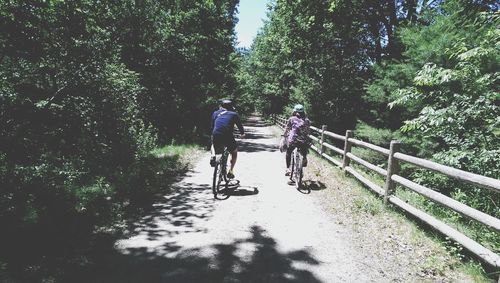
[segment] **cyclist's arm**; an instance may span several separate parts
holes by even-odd
[[[292,123],[290,117],[287,121],[287,123],[285,127],[285,131],[283,135],[286,136],[288,136],[289,131],[292,129]]]
[[[241,135],[245,135],[244,127],[243,126],[241,122],[241,120],[239,116],[239,115],[234,116],[236,117],[235,119],[235,123],[239,130],[240,134]]]
[[[307,120],[305,129],[305,137],[309,146],[310,145],[312,144],[312,140],[309,136],[311,133],[310,127],[311,125],[310,120]]]
[[[212,115],[211,120],[211,128],[210,126],[211,131],[213,131],[215,126],[216,113],[215,111]]]
[[[309,136],[311,131],[310,132],[310,127],[311,125],[310,120],[307,120],[305,127],[307,136]]]

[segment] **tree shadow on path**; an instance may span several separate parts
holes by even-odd
[[[141,241],[135,242],[130,246],[117,248],[117,239],[110,234],[102,234],[96,239],[92,249],[87,256],[87,263],[82,266],[70,265],[65,274],[58,278],[60,282],[191,282],[321,282],[309,269],[320,264],[307,248],[284,252],[279,250],[277,241],[268,234],[261,226],[255,225],[248,228],[248,236],[238,236],[229,241],[193,248],[184,246],[175,238],[208,232],[196,223],[211,218],[214,208],[214,200],[210,197],[210,186],[184,182],[180,182],[173,187],[174,192],[156,204],[140,219],[129,224],[129,233],[123,238],[139,237]],[[244,191],[255,192],[254,188],[248,187]]]
[[[234,239],[230,244],[218,244],[207,247],[192,249],[183,249],[178,246],[170,244],[154,250],[149,250],[145,248],[131,248],[121,253],[108,248],[106,255],[101,255],[94,265],[90,266],[82,273],[65,278],[64,282],[322,282],[306,268],[320,264],[307,250],[303,249],[286,253],[279,252],[275,239],[268,236],[264,229],[257,225],[250,227],[250,236],[242,239]],[[172,252],[176,252],[176,257],[165,256]],[[109,247],[111,243],[104,243],[103,248]],[[301,265],[303,268],[295,267]]]
[[[143,216],[139,219],[135,218],[131,218],[127,224],[128,228],[127,237],[137,236],[139,234],[147,234],[147,240],[154,241],[163,237],[169,237],[177,234],[189,232],[204,232],[194,225],[197,220],[208,218],[214,209],[213,204],[213,199],[205,197],[207,191],[211,191],[210,185],[206,184],[197,184],[184,182],[173,186],[172,192],[158,199],[149,209],[142,212]],[[164,226],[159,226],[158,223],[169,223]]]

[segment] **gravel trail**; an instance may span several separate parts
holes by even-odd
[[[335,216],[325,212],[319,205],[314,190],[309,194],[301,193],[287,183],[287,179],[284,175],[284,155],[277,150],[278,141],[272,134],[271,129],[256,118],[250,118],[246,124],[247,138],[239,141],[240,149],[235,174],[241,185],[227,200],[214,200],[210,187],[213,169],[209,165],[209,154],[204,155],[188,176],[174,185],[174,192],[155,204],[152,212],[134,225],[129,238],[120,240],[114,245],[121,259],[116,264],[123,271],[100,279],[104,282],[116,281],[125,282],[385,282],[383,275],[369,263],[356,246],[345,227],[337,224]]]

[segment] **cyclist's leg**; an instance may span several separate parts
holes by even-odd
[[[231,135],[231,136],[227,138],[226,143],[227,148],[231,155],[230,165],[230,169],[228,173],[228,177],[230,178],[234,178],[234,174],[233,172],[237,159],[238,153],[236,141],[235,142],[234,136]]]
[[[215,136],[211,135],[211,147],[210,145],[211,156],[215,156],[216,155],[215,152],[214,141],[214,137]]]
[[[224,142],[223,144],[223,139],[219,136],[212,136],[211,157],[211,158],[210,162],[211,166],[215,166],[215,158],[216,154],[221,154],[223,150]]]
[[[292,153],[296,146],[294,145],[289,145],[286,152],[286,167],[289,168],[290,166],[291,161]]]
[[[308,144],[304,144],[300,146],[299,149],[303,157],[303,167],[306,167],[308,163],[307,155],[309,150],[309,146]]]
[[[231,153],[230,167],[230,171],[232,172],[235,166],[237,159],[238,152],[237,149],[234,149]]]
[[[290,175],[290,165],[291,161],[292,153],[295,148],[295,146],[293,145],[289,145],[286,151],[286,170],[285,175]]]
[[[225,138],[222,136],[221,136],[215,135],[217,136],[213,136],[213,144],[212,142],[214,153],[217,154],[222,154],[224,149],[225,143]]]

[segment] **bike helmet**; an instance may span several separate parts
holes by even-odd
[[[221,107],[222,107],[229,110],[233,109],[233,102],[229,99],[224,99],[220,101],[220,103]]]
[[[293,113],[294,112],[304,113],[305,112],[304,107],[304,106],[300,104],[296,104],[293,109]]]

